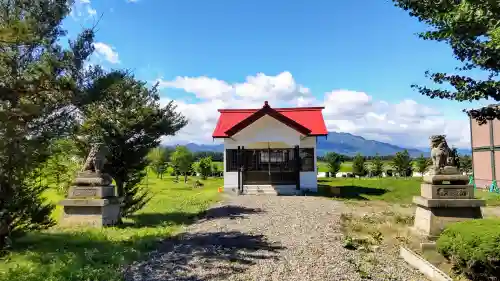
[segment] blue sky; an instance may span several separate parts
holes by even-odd
[[[372,138],[399,144],[415,139],[415,133],[430,134],[444,130],[458,146],[467,146],[467,132],[462,128],[469,122],[460,109],[478,106],[430,99],[410,89],[412,83],[428,83],[424,76],[424,70],[450,71],[458,64],[447,45],[420,40],[415,34],[427,28],[388,1],[367,1],[363,0],[341,1],[314,0],[310,1],[255,0],[251,1],[203,0],[100,0],[77,0],[73,15],[64,24],[72,36],[83,27],[91,25],[101,14],[96,41],[101,45],[94,60],[110,68],[122,67],[134,70],[138,78],[149,81],[160,81],[165,99],[175,99],[179,104],[179,108],[193,114],[191,127],[171,141],[211,142],[210,134],[217,116],[214,106],[235,107],[241,104],[261,104],[267,94],[274,103],[290,105],[290,101],[301,96],[313,104],[332,108],[325,116],[329,129],[346,131]],[[262,95],[241,95],[238,86],[255,83],[251,91],[259,91]],[[422,136],[424,143],[410,143],[415,146],[425,145],[427,136]],[[253,82],[246,77],[264,75]],[[415,127],[433,127],[412,132]],[[378,118],[377,125],[372,125],[372,118]],[[391,125],[399,126],[399,130],[390,129]],[[211,110],[216,113],[201,112]],[[302,92],[301,87],[309,89]]]

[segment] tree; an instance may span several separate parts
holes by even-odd
[[[200,173],[201,176],[204,181],[211,173],[212,171],[212,160],[210,156],[206,156],[208,157],[201,158],[198,163],[196,169],[197,172]]]
[[[164,174],[168,167],[168,163],[170,159],[170,155],[171,151],[169,149],[160,147],[156,147],[151,150],[148,155],[148,159],[153,170],[157,176],[158,178],[162,178]]]
[[[370,171],[373,176],[377,176],[379,177],[382,175],[383,171],[384,163],[383,163],[381,158],[377,152],[371,163]]]
[[[97,83],[97,89],[91,88],[92,92],[101,90],[103,100],[81,108],[84,118],[84,122],[80,129],[79,135],[83,137],[84,147],[95,141],[104,143],[109,151],[107,158],[108,162],[103,169],[115,180],[118,195],[123,201],[121,212],[121,217],[127,217],[143,207],[150,199],[147,188],[140,183],[147,174],[146,168],[149,163],[147,156],[151,149],[159,146],[161,136],[173,136],[188,123],[180,113],[176,112],[176,107],[172,101],[161,107],[159,93],[156,85],[151,88],[146,87],[146,82],[138,80],[127,71],[112,71],[102,76],[98,81],[110,81],[111,85],[103,90],[99,89],[100,83]]]
[[[443,1],[423,0],[419,1],[393,0],[396,6],[408,11],[410,15],[430,26],[431,30],[419,34],[419,38],[447,43],[451,48],[455,57],[464,65],[456,69],[463,74],[432,73],[426,72],[426,76],[439,85],[447,84],[450,89],[432,89],[423,86],[411,85],[422,94],[434,98],[455,100],[460,102],[492,99],[496,101],[500,101],[500,82],[498,78],[500,71],[500,30],[498,26],[498,20],[500,12],[500,2],[487,0],[447,0]],[[487,107],[482,109],[470,111],[469,114],[481,124],[485,123],[487,119],[500,118],[500,107]],[[488,74],[486,79],[475,79],[470,74],[470,70],[480,70]]]
[[[177,146],[171,157],[172,164],[178,169],[179,173],[183,174],[184,176],[184,181],[186,184],[189,171],[192,169],[192,166],[194,159],[192,154],[186,146]]]
[[[50,216],[53,207],[40,197],[47,187],[44,182],[35,180],[42,166],[50,156],[50,148],[54,140],[66,136],[72,132],[76,123],[74,108],[91,101],[96,97],[83,90],[92,83],[92,76],[100,71],[99,67],[84,68],[85,63],[94,50],[93,45],[94,34],[92,29],[85,30],[66,48],[59,44],[66,33],[61,26],[62,21],[70,12],[71,1],[36,0],[38,1],[20,0],[16,1],[0,1],[0,167],[0,250],[4,249],[10,237],[14,237],[29,231],[43,229],[54,224]]]
[[[424,158],[423,152],[419,157],[415,159],[415,161],[418,174],[419,173],[423,176],[424,173],[428,170],[429,166],[429,159],[425,157]]]
[[[357,153],[353,160],[352,168],[353,172],[354,175],[359,176],[365,176],[367,171],[366,166],[366,162],[364,157],[359,153]]]
[[[408,172],[411,171],[412,162],[409,154],[407,150],[406,149],[401,152],[397,152],[395,156],[392,161],[392,165],[394,169],[399,175],[400,176],[402,176],[406,177],[410,175]]]
[[[77,149],[74,143],[68,138],[65,138],[54,141],[49,149],[51,156],[47,159],[41,172],[41,176],[46,179],[48,184],[55,185],[59,192],[65,195],[74,178],[75,174],[80,167],[81,159],[77,157]]]
[[[219,175],[219,168],[217,164],[218,163],[212,163],[212,170],[213,176],[214,174],[217,178]]]
[[[324,158],[327,163],[329,172],[332,174],[332,177],[335,177],[336,175],[340,170],[341,166],[344,161],[344,159],[343,155],[338,154],[334,152],[328,152],[325,156]]]
[[[470,155],[463,155],[459,157],[460,166],[460,170],[468,174],[472,172],[473,169],[472,164],[472,159]]]

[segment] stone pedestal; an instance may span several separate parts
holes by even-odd
[[[481,207],[485,205],[484,200],[474,199],[474,187],[468,184],[469,180],[468,176],[456,174],[433,175],[425,176],[421,185],[421,196],[414,197],[413,202],[417,205],[415,217],[414,229],[420,233],[430,237],[438,236],[448,224],[476,218],[482,218]]]
[[[82,225],[98,227],[115,225],[118,221],[120,216],[120,201],[115,195],[115,189],[111,182],[110,177],[106,175],[89,172],[80,172],[75,181],[75,185],[70,188],[68,196],[65,200],[62,200],[59,204],[63,206],[63,215],[60,221],[60,225]]]

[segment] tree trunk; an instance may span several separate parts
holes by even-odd
[[[117,197],[122,198],[124,195],[124,181],[120,179],[116,178],[115,179],[116,186],[117,192],[116,190],[117,196]],[[120,215],[118,219],[117,224],[119,225],[123,224],[122,215],[122,211],[120,207]]]
[[[9,215],[7,210],[3,209],[0,213],[1,214],[0,221],[0,251],[3,251],[7,245],[7,240],[9,236],[9,227],[12,222]]]
[[[187,183],[188,176],[187,173],[184,173],[184,183]]]
[[[118,197],[122,197],[124,194],[124,182],[120,179],[115,179],[116,186],[117,190],[117,195]]]

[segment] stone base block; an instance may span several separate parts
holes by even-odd
[[[417,196],[413,198],[413,202],[418,206],[422,206],[428,208],[460,208],[477,207],[481,207],[485,206],[485,200],[479,199],[433,199],[425,198],[421,196]]]
[[[450,224],[466,220],[482,218],[481,207],[474,204],[467,204],[470,206],[462,207],[430,207],[419,205],[417,203],[415,218],[414,229],[421,234],[429,236],[437,236]],[[470,202],[474,200],[466,200]],[[440,200],[446,200],[445,198]],[[453,200],[452,198],[447,200]],[[427,205],[433,205],[432,203]],[[452,203],[447,205],[453,205]]]
[[[70,225],[73,226],[77,225],[86,226],[98,227],[115,225],[118,221],[120,216],[120,203],[118,200],[98,199],[66,199],[60,202],[63,207],[63,214],[59,224],[66,226]]]
[[[423,178],[423,182],[426,183],[440,185],[444,184],[459,185],[467,185],[469,182],[469,178],[467,175],[453,174],[455,175],[439,174],[437,175],[425,175]]]
[[[76,177],[74,184],[78,186],[106,186],[111,185],[112,181],[112,179],[110,175],[104,173],[100,174],[95,172],[83,171],[84,172],[79,172]]]
[[[436,185],[424,183],[421,186],[421,196],[425,198],[434,199],[474,199],[474,189],[473,185]]]
[[[68,195],[68,198],[72,199],[81,198],[105,198],[114,197],[115,195],[115,188],[112,184],[107,186],[74,186],[70,187]]]

